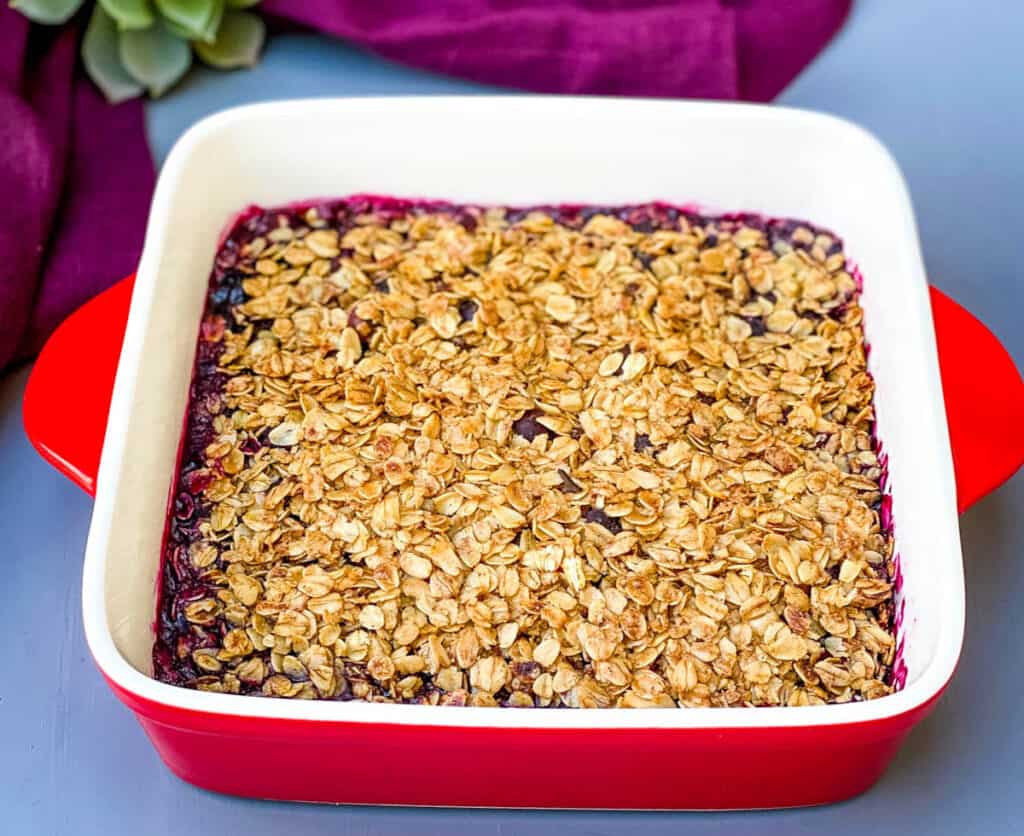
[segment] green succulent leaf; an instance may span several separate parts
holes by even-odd
[[[161,15],[173,31],[190,40],[213,41],[221,21],[224,10],[224,0],[155,0],[155,4]]]
[[[228,69],[252,66],[257,62],[265,37],[266,29],[263,21],[257,15],[242,11],[229,10],[225,14],[213,44],[195,42],[194,47],[196,52],[205,63],[215,68]]]
[[[188,43],[178,38],[164,26],[162,22],[144,30],[124,30],[119,33],[119,54],[122,65],[137,81],[146,86],[152,96],[159,97],[177,82],[189,69],[192,59],[192,52]]]
[[[257,5],[261,0],[227,0],[227,7],[237,9],[248,8]]]
[[[161,21],[165,28],[177,37],[183,40],[190,41],[195,37],[191,32],[165,18],[161,17]]]
[[[155,17],[150,0],[98,0],[99,5],[113,18],[120,30],[134,30],[147,28],[154,23]]]
[[[101,5],[97,5],[93,9],[82,43],[82,57],[85,68],[90,77],[101,90],[110,103],[115,104],[135,97],[143,93],[143,87],[124,68],[118,55],[118,30],[115,22],[104,10]]]
[[[82,5],[85,0],[11,0],[10,6],[19,11],[26,17],[35,22],[43,24],[61,24],[69,20]]]

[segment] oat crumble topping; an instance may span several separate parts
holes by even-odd
[[[879,523],[881,469],[872,436],[874,386],[866,366],[858,291],[837,238],[804,224],[745,215],[706,217],[659,204],[617,208],[546,207],[517,211],[355,197],[312,207],[248,212],[218,254],[201,334],[183,459],[165,558],[154,669],[163,681],[206,690],[273,696],[487,706],[640,707],[805,705],[880,697],[892,690],[892,537]]]

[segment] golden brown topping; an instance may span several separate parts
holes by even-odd
[[[224,401],[207,454],[209,515],[190,554],[217,592],[185,606],[184,616],[197,630],[231,618],[219,647],[191,654],[207,688],[237,691],[240,682],[273,696],[359,698],[473,705],[659,706],[802,705],[884,695],[895,646],[888,622],[890,538],[879,529],[880,469],[871,436],[873,383],[867,371],[856,286],[829,238],[798,227],[787,244],[747,225],[712,222],[639,232],[614,216],[594,215],[581,227],[535,211],[512,223],[502,210],[480,211],[468,226],[449,212],[416,211],[400,217],[363,216],[339,233],[309,211],[306,226],[282,226],[241,248],[246,300],[233,309],[234,327],[220,330]]]

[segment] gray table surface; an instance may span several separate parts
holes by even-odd
[[[1024,806],[1020,752],[1024,745],[1019,603],[1024,597],[1024,477],[1019,476],[962,517],[961,525],[968,586],[967,638],[959,673],[939,708],[916,730],[880,784],[859,799],[826,808],[765,813],[645,814],[431,810],[320,807],[239,800],[199,791],[177,780],[162,766],[137,724],[108,691],[88,657],[80,620],[80,567],[92,501],[36,457],[22,433],[19,405],[28,370],[21,368],[0,381],[0,534],[6,568],[0,587],[2,670],[0,681],[0,831],[12,834],[342,833],[606,834],[615,833],[862,833],[866,828],[905,833],[1020,833]],[[1003,0],[860,0],[846,29],[781,98],[786,103],[842,114],[874,130],[895,153],[911,185],[932,280],[985,320],[1024,366],[1024,285],[1019,274],[1024,184],[1024,5]],[[317,36],[288,36],[274,40],[258,70],[239,74],[196,73],[184,88],[148,110],[154,152],[162,159],[175,138],[200,115],[237,102],[300,95],[457,92],[482,89],[389,65]],[[779,764],[799,780],[800,764]],[[572,770],[555,760],[537,769]]]

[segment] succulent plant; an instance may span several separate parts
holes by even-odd
[[[115,103],[138,96],[146,91],[153,97],[161,96],[182,78],[192,65],[193,52],[208,66],[224,69],[252,66],[258,60],[265,36],[265,26],[259,16],[245,9],[256,5],[260,0],[97,0],[92,8],[81,47],[85,69],[110,102]],[[62,24],[71,19],[85,4],[85,0],[10,0],[10,4],[31,20],[43,24]]]

